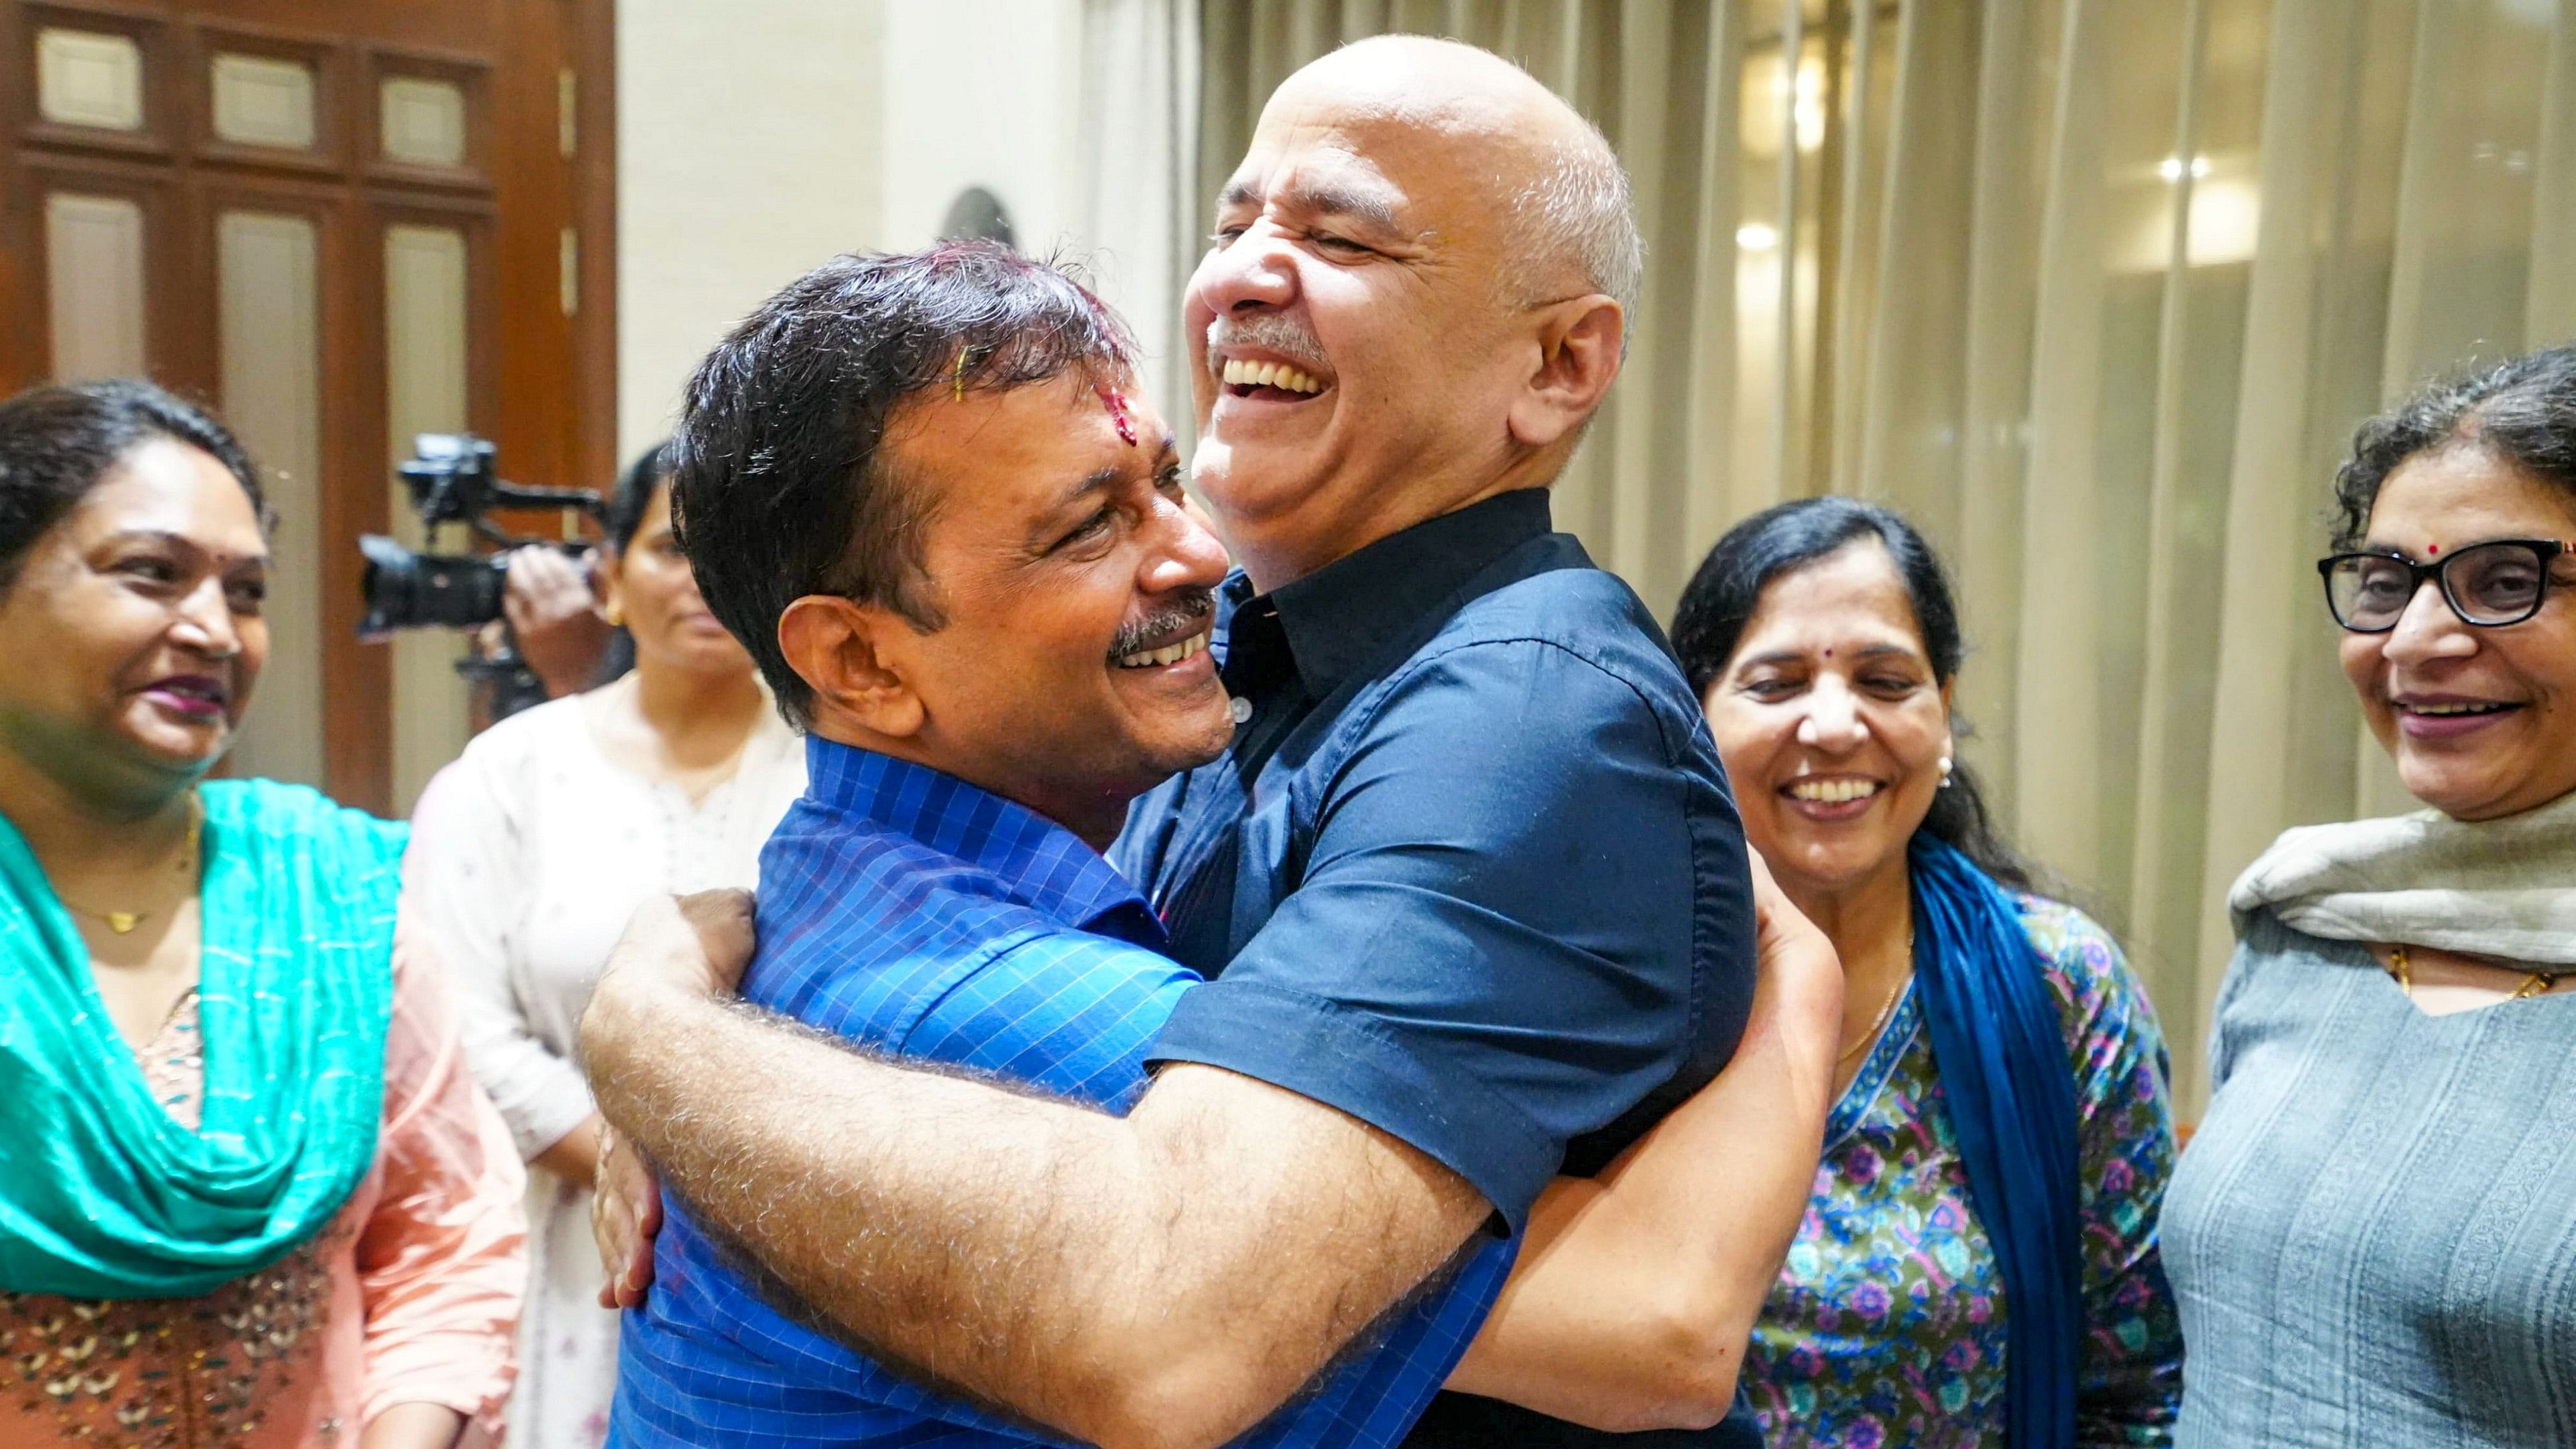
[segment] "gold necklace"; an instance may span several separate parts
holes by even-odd
[[[1841,1052],[1835,1061],[1838,1067],[1877,1040],[1889,1021],[1897,1005],[1904,995],[1912,974],[1910,969],[1897,982],[1869,1028]],[[1909,928],[1907,947],[1907,960],[1912,961],[1915,942],[1914,933]]]
[[[2414,996],[2409,950],[2404,944],[2391,944],[2388,971],[2410,1000]],[[2521,1001],[2545,994],[2555,986],[2555,979],[2547,974],[2535,971],[2528,974],[2516,989],[2506,997],[2506,1001]]]
[[[101,922],[113,933],[120,936],[130,934],[154,916],[172,907],[165,905],[142,911],[100,911],[81,906],[64,899],[64,906],[75,914]],[[175,874],[183,880],[192,879],[197,869],[203,818],[202,808],[192,801],[191,814],[184,851],[175,868]]]

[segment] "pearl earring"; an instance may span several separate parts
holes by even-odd
[[[1952,784],[1954,768],[1952,758],[1945,754],[1938,760],[1939,788],[1947,788]]]

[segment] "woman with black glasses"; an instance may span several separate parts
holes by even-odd
[[[2319,563],[2345,666],[2367,722],[2424,810],[2405,817],[2290,830],[2238,880],[2229,898],[2240,946],[2216,1007],[2212,1103],[2164,1203],[2164,1248],[2189,1351],[2179,1445],[2576,1445],[2576,616],[2576,350],[2562,347],[2435,389],[2364,425],[2338,480],[2338,552]]]

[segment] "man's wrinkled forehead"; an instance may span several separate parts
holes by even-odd
[[[1376,158],[1363,151],[1356,139],[1339,132],[1297,128],[1256,136],[1252,148],[1220,194],[1219,210],[1272,209],[1299,216],[1351,218],[1390,233],[1410,233],[1415,195]]]

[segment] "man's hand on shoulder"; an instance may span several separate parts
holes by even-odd
[[[623,1065],[627,1051],[651,1049],[652,1016],[660,1003],[727,999],[735,995],[755,949],[752,896],[741,890],[713,890],[682,897],[652,896],[640,907],[610,955],[580,1023],[583,1061],[592,1076],[612,1075]]]

